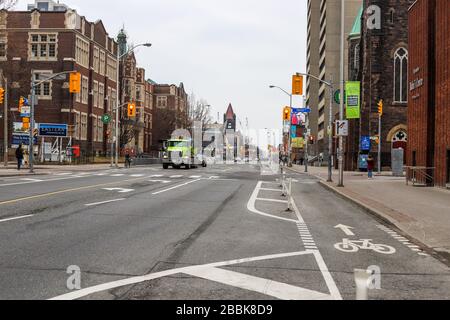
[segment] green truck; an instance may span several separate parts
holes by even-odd
[[[207,167],[207,163],[194,147],[192,140],[182,139],[172,139],[165,142],[165,146],[162,161],[164,170],[170,167],[177,169],[184,167],[187,169],[197,168],[200,163],[203,167]]]

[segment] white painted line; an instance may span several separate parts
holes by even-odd
[[[91,287],[61,295],[49,300],[76,300],[96,293],[145,282],[182,273],[188,274],[192,270],[203,268],[215,268],[246,263],[251,262],[271,260],[300,256],[309,255],[313,254],[317,261],[321,270],[328,273],[328,270],[322,259],[317,260],[317,257],[322,257],[315,251],[304,251],[302,252],[298,252],[265,256],[252,258],[241,259],[224,262],[214,263],[208,265],[188,267],[165,271],[144,276],[140,276],[107,283]],[[333,281],[328,274],[324,274],[325,281],[330,291],[332,298],[342,300],[342,299]]]
[[[218,268],[198,268],[183,272],[189,275],[227,285],[255,292],[285,300],[331,300],[330,296],[322,293],[270,280],[256,277]]]
[[[57,176],[63,176],[70,175],[74,174],[71,172],[67,172],[65,173],[59,173],[53,174]]]
[[[142,177],[145,175],[143,174],[133,174],[129,176],[133,177]]]
[[[160,178],[165,176],[163,175],[154,175],[150,176],[150,178]]]
[[[107,204],[109,203],[123,201],[127,199],[121,198],[121,199],[117,199],[106,201],[94,203],[88,204],[86,204],[84,205],[88,207],[101,205],[103,204]]]
[[[280,203],[287,204],[288,202],[289,201],[281,200],[272,199],[262,198],[258,198],[255,200],[260,201],[269,202]]]
[[[182,175],[174,175],[169,177],[172,179],[176,179],[181,178],[184,176]]]
[[[0,223],[2,223],[16,220],[23,219],[35,216],[33,215],[24,215],[26,216],[22,216],[10,218],[0,220]]]
[[[109,176],[113,177],[121,177],[125,175],[123,174],[114,174]]]
[[[276,189],[264,188],[259,189],[262,191],[267,191],[278,192],[282,192],[282,190],[280,189]]]
[[[98,173],[100,174],[94,174],[97,176],[104,176],[107,174],[103,173]]]
[[[193,179],[198,179],[203,177],[201,176],[191,176],[188,178]]]
[[[129,193],[135,191],[134,189],[118,188],[103,188],[103,190],[110,191],[117,191],[119,193]]]
[[[163,180],[148,180],[148,182],[159,183],[167,184],[171,183],[171,181]]]
[[[197,180],[193,180],[170,188],[153,193],[151,194],[154,195],[158,195],[162,193],[163,193],[179,188],[183,187],[188,185],[202,180],[203,179],[195,179]]]
[[[319,265],[319,267],[324,277],[326,283],[330,291],[332,297],[336,300],[342,300],[342,296],[341,296],[336,284],[333,279],[330,272],[329,271],[323,258],[319,251],[314,251],[313,253]]]
[[[28,178],[19,179],[22,181],[37,182],[41,182],[45,180],[36,179]]]

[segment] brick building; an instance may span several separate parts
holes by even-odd
[[[391,150],[401,148],[406,150],[408,137],[407,124],[408,84],[408,9],[415,0],[364,0],[360,24],[357,20],[354,25],[355,29],[359,24],[360,34],[355,30],[349,39],[350,43],[349,62],[352,66],[349,71],[349,77],[361,81],[361,118],[357,120],[350,120],[350,135],[347,139],[345,154],[347,170],[357,170],[360,153],[360,140],[361,136],[374,137],[379,136],[378,109],[378,103],[382,98],[384,102],[384,114],[382,120],[382,167],[391,167]],[[379,12],[380,28],[375,27],[371,24],[372,20]],[[371,154],[376,157],[378,150],[377,143],[372,143]],[[359,67],[355,69],[355,64],[359,59]],[[370,8],[379,8],[379,10],[367,10]],[[360,39],[359,45],[355,39]]]
[[[120,63],[119,75],[120,83],[120,105],[122,105],[121,112],[121,148],[129,149],[134,154],[150,154],[152,145],[153,113],[153,91],[154,85],[147,81],[145,69],[137,67],[137,63],[135,55],[131,51]],[[117,38],[121,57],[128,52],[127,35],[122,28]],[[126,106],[128,102],[132,102],[136,104],[137,113],[135,119],[128,119],[127,110]]]
[[[185,91],[183,83],[178,86],[165,84],[158,84],[152,81],[148,82],[153,85],[153,141],[152,150],[157,151],[162,149],[162,141],[170,138],[174,130],[179,129],[184,129],[189,127],[188,95]]]
[[[408,125],[409,131],[408,152],[408,166],[431,168],[424,171],[433,179],[428,179],[423,175],[419,175],[418,178],[429,183],[433,180],[436,185],[444,187],[450,185],[450,104],[449,100],[450,92],[450,67],[449,63],[450,47],[450,3],[446,0],[417,0],[410,9],[409,14],[410,59],[409,74],[409,88]]]
[[[70,125],[71,144],[80,146],[82,156],[104,155],[109,152],[107,133],[113,131],[102,123],[101,117],[106,113],[110,113],[116,101],[117,44],[108,34],[102,21],[90,22],[73,10],[51,12],[34,9],[30,11],[0,11],[0,68],[8,80],[9,116],[9,134],[11,134],[13,123],[21,120],[18,110],[18,101],[21,96],[29,97],[30,91],[30,79],[38,79],[43,75],[75,70],[82,74],[82,89],[80,94],[73,95],[69,93],[67,80],[46,82],[37,88],[36,123],[61,123]],[[65,146],[69,144],[70,139],[64,139]],[[3,128],[0,129],[0,137],[3,133]]]

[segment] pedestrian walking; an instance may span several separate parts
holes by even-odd
[[[22,142],[17,149],[16,152],[16,156],[18,167],[18,172],[19,170],[20,172],[24,157],[23,147]]]
[[[129,152],[126,152],[125,157],[125,166],[126,168],[130,168],[131,166],[131,158]]]
[[[375,166],[375,162],[373,157],[371,156],[369,156],[367,161],[368,177],[369,179],[373,179],[373,173]]]

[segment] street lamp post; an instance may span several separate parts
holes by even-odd
[[[342,122],[344,119],[344,101],[345,97],[344,78],[344,54],[345,32],[345,0],[341,0],[341,28],[340,51],[340,87],[341,97],[340,102],[339,117]],[[344,137],[341,135],[339,135],[339,150],[338,154],[339,168],[339,180],[338,187],[344,187]]]
[[[332,182],[332,163],[333,155],[332,157],[333,151],[333,136],[332,132],[333,122],[333,99],[334,89],[332,81],[328,82],[320,79],[319,77],[306,73],[298,73],[296,74],[301,75],[312,78],[326,85],[330,90],[330,100],[329,113],[330,111],[329,120],[329,126],[328,130],[329,146],[328,167],[328,178],[327,182]]]
[[[291,160],[292,155],[291,134],[290,130],[289,129],[288,136],[288,166],[291,167],[292,165],[292,158]],[[270,87],[271,89],[276,88],[280,90],[286,94],[290,97],[290,108],[292,111],[293,103],[293,95],[288,92],[282,88],[278,86],[271,85]]]
[[[120,140],[119,124],[120,102],[120,82],[119,84],[120,78],[119,72],[120,68],[120,63],[121,59],[127,56],[137,48],[142,46],[145,47],[150,47],[153,45],[150,43],[145,43],[136,45],[131,48],[126,52],[121,55],[118,47],[117,50],[117,56],[116,79],[116,108],[115,113],[116,117],[115,126],[115,165],[117,169],[119,166],[119,148]],[[113,167],[114,160],[113,159],[113,152],[112,152],[114,144],[114,139],[111,145],[111,155],[112,153],[111,166]]]

